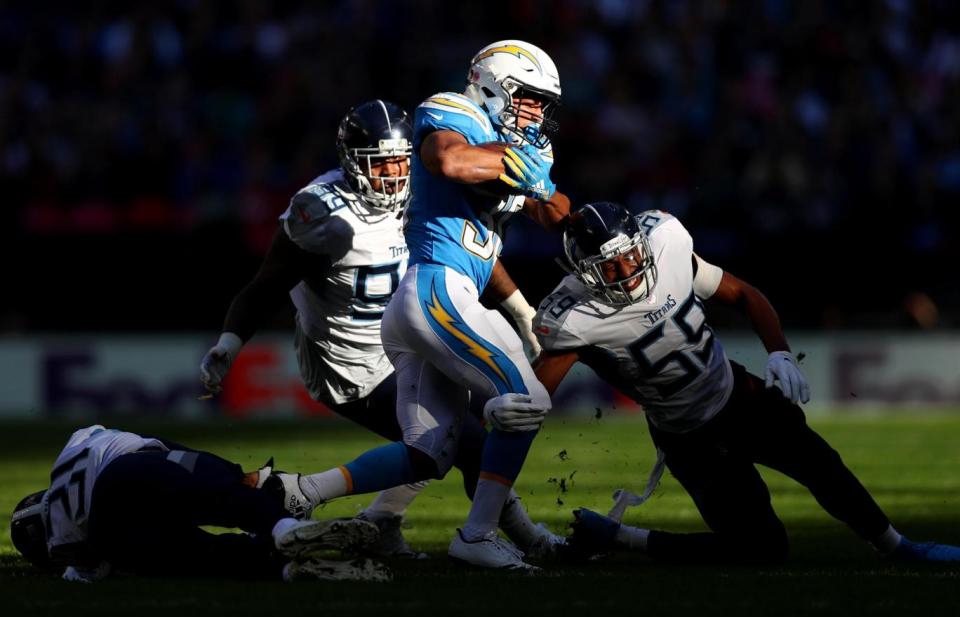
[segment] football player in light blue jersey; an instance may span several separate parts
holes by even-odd
[[[291,297],[297,309],[295,345],[302,375],[310,394],[336,412],[390,440],[390,445],[329,471],[310,475],[274,473],[268,483],[281,483],[288,509],[297,516],[308,516],[315,504],[344,495],[384,490],[358,517],[374,522],[380,529],[379,541],[363,550],[382,556],[420,556],[402,539],[401,516],[425,483],[404,480],[437,476],[437,464],[406,466],[408,456],[402,439],[404,432],[395,412],[397,387],[393,367],[381,343],[381,321],[385,307],[407,268],[406,250],[398,212],[406,206],[410,192],[409,161],[413,131],[406,112],[391,103],[375,99],[353,108],[342,120],[336,141],[342,167],[319,177],[293,197],[270,251],[253,281],[235,298],[227,315],[221,340],[205,356],[200,370],[205,387],[215,393],[244,342],[250,339],[271,308]],[[458,427],[459,440],[450,450],[452,464],[460,469],[468,497],[473,497],[487,433],[472,413]],[[502,531],[526,550],[549,547],[553,535],[533,525],[517,498],[507,508]],[[532,308],[526,308],[523,330],[532,342]],[[384,471],[369,463],[371,458],[384,463]],[[505,271],[497,278],[509,282]]]
[[[344,467],[301,478],[302,491],[312,504],[344,494],[371,491],[426,479],[443,477],[455,461],[471,394],[485,400],[484,415],[493,428],[483,447],[479,477],[468,522],[457,534],[449,549],[450,556],[474,565],[501,568],[530,568],[519,549],[497,536],[496,528],[523,528],[521,534],[507,533],[527,550],[545,546],[548,553],[562,541],[544,529],[531,526],[512,488],[532,441],[550,406],[549,396],[535,376],[525,353],[539,353],[531,322],[534,311],[498,263],[504,223],[521,211],[551,230],[558,227],[569,212],[569,201],[549,179],[553,159],[550,138],[558,126],[553,118],[561,91],[555,63],[541,49],[521,41],[507,40],[488,45],[471,60],[466,93],[442,93],[429,97],[418,107],[415,118],[411,176],[414,198],[405,215],[405,233],[411,264],[384,313],[381,332],[384,348],[397,376],[397,418],[404,434],[401,441],[369,451]],[[488,286],[517,323],[523,341],[499,313],[485,309],[478,297]]]
[[[471,61],[465,94],[441,93],[429,97],[416,109],[411,173],[415,196],[406,215],[405,235],[410,251],[410,268],[384,316],[382,332],[384,347],[398,374],[398,417],[404,429],[404,441],[418,457],[425,454],[440,475],[444,475],[469,393],[489,399],[483,412],[493,428],[484,448],[480,477],[467,524],[458,531],[449,548],[450,557],[481,567],[527,568],[520,552],[497,536],[496,527],[505,503],[513,503],[512,487],[538,428],[550,406],[549,396],[536,378],[522,352],[521,341],[498,313],[484,309],[478,298],[487,286],[519,324],[522,335],[530,332],[527,301],[497,266],[504,226],[511,217],[521,211],[549,229],[555,229],[567,215],[570,203],[549,178],[554,156],[550,139],[558,129],[554,116],[561,92],[557,68],[546,53],[529,43],[507,39],[484,47]],[[527,351],[539,351],[534,341]]]

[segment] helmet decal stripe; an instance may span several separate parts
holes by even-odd
[[[472,63],[475,63],[496,53],[506,53],[515,55],[519,57],[526,57],[542,72],[542,66],[535,56],[527,50],[517,45],[505,45],[494,47],[480,53],[473,59]]]
[[[605,230],[609,230],[605,220],[597,211],[592,204],[585,204],[583,207],[584,210],[589,209],[597,218],[604,227]]]
[[[387,122],[388,131],[392,131],[392,125],[389,113],[386,106],[382,100],[378,99],[377,102],[381,107],[383,111],[385,118]]]

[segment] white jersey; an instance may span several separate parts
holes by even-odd
[[[69,551],[68,545],[81,544],[87,540],[87,523],[94,483],[105,467],[119,456],[147,448],[167,451],[168,449],[161,441],[126,432],[105,428],[99,424],[75,431],[56,460],[51,476],[51,484],[43,499],[48,549],[52,552],[58,547],[64,547]]]
[[[541,303],[534,322],[534,329],[545,351],[577,351],[580,360],[592,368],[603,379],[641,404],[650,421],[658,428],[672,432],[685,432],[702,424],[715,415],[729,399],[733,383],[732,371],[722,348],[706,322],[700,297],[695,292],[692,263],[693,245],[691,236],[676,218],[660,211],[649,211],[637,216],[638,222],[647,233],[658,271],[657,282],[648,299],[626,306],[613,307],[596,298],[576,277],[570,275]]]
[[[331,264],[327,271],[299,283],[290,293],[297,310],[297,324],[311,348],[308,353],[298,350],[301,360],[301,371],[311,395],[328,403],[337,404],[365,397],[394,370],[383,351],[380,336],[382,313],[407,269],[408,253],[402,230],[402,223],[395,214],[371,208],[347,184],[342,171],[338,169],[318,177],[295,195],[280,220],[289,238],[303,250],[328,257]]]

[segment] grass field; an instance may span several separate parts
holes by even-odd
[[[494,615],[498,612],[560,614],[730,615],[749,614],[957,615],[960,610],[960,566],[908,565],[886,563],[843,526],[827,516],[804,489],[776,473],[764,470],[776,508],[789,529],[793,554],[787,566],[765,568],[664,566],[632,554],[580,566],[548,569],[536,577],[457,569],[444,556],[446,545],[467,511],[458,473],[428,487],[408,513],[408,540],[434,556],[427,561],[394,563],[395,581],[387,584],[258,583],[117,577],[89,586],[66,583],[34,572],[15,554],[9,541],[8,514],[0,518],[0,614],[13,615],[199,614],[212,615],[425,613]],[[903,413],[883,416],[831,417],[810,422],[836,447],[902,532],[913,538],[960,543],[960,414],[916,417]],[[563,532],[577,506],[607,511],[612,490],[624,485],[640,490],[655,456],[644,424],[636,419],[558,420],[549,422],[535,444],[517,487],[533,518]],[[314,471],[343,462],[378,440],[338,420],[281,424],[225,423],[200,425],[113,423],[127,429],[154,433],[220,454],[254,469],[272,454],[283,469]],[[0,512],[9,513],[21,496],[43,487],[52,462],[74,425],[62,423],[0,425]],[[651,502],[626,514],[627,522],[679,531],[704,529],[697,512],[675,480],[667,475]],[[367,500],[359,496],[330,504],[315,517],[353,515]]]

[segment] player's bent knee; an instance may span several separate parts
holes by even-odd
[[[541,406],[549,410],[552,406],[551,398],[545,387],[538,381],[537,381],[529,387],[529,394],[534,404]]]
[[[448,464],[445,469],[441,469],[441,464],[428,454],[408,444],[406,444],[409,459],[415,475],[418,481],[434,479],[442,479],[450,469]]]

